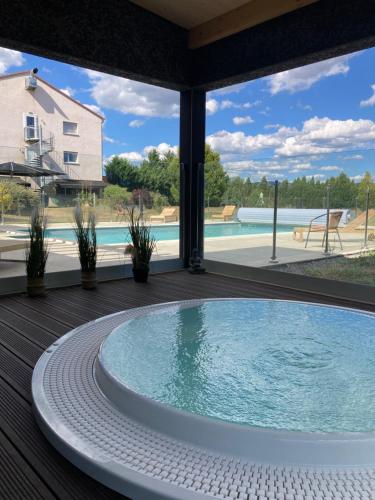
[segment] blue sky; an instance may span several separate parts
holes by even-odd
[[[223,164],[230,175],[238,175],[256,180],[265,175],[270,179],[292,179],[302,175],[325,179],[343,171],[358,181],[367,169],[375,176],[375,48],[328,60],[207,94],[207,142],[221,154]],[[117,153],[136,162],[141,161],[151,147],[157,147],[161,153],[177,148],[179,131],[179,96],[176,92],[80,68],[27,54],[0,48],[0,75],[38,66],[39,75],[84,104],[104,114],[104,154],[106,159]]]

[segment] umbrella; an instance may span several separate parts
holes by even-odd
[[[8,162],[0,164],[0,175],[18,176],[31,177],[44,177],[51,176],[66,175],[65,173],[39,167],[32,166],[24,164],[13,162]]]

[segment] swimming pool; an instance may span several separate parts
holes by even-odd
[[[223,224],[205,224],[205,238],[211,238],[229,236],[251,235],[260,234],[268,234],[272,232],[272,224],[229,223]],[[128,240],[128,232],[127,228],[121,227],[109,227],[107,228],[98,228],[97,231],[98,244],[122,244]],[[179,225],[171,225],[169,226],[153,226],[151,232],[157,241],[175,240],[179,239]],[[73,241],[75,240],[75,235],[73,229],[47,229],[46,236],[52,238]],[[284,225],[279,225],[277,228],[278,232],[285,232],[292,231],[294,226]]]

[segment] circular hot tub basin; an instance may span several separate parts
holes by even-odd
[[[375,348],[374,318],[372,314],[334,307],[296,302],[247,299],[204,300],[198,303],[168,304],[121,324],[102,343],[96,365],[96,377],[101,390],[120,408],[139,421],[171,436],[226,453],[233,453],[255,460],[277,460],[305,464],[307,455],[310,464],[344,464],[362,460],[366,462],[375,460],[372,434],[375,429]]]
[[[325,497],[328,491],[345,491],[354,495],[366,491],[375,491],[375,315],[355,310],[298,302],[249,299],[222,299],[185,301],[134,309],[105,317],[77,328],[52,345],[39,360],[34,371],[32,387],[35,415],[42,430],[55,447],[82,470],[116,490],[134,498],[200,499],[225,494],[225,498],[241,498],[244,494],[257,496],[255,484],[262,483],[265,498],[275,498],[276,493],[282,492],[285,484],[309,498]]]

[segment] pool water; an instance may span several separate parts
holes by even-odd
[[[375,431],[375,314],[327,306],[284,301],[244,299],[203,301],[195,306],[170,305],[126,322],[109,335],[102,345],[101,361],[107,370],[128,388],[142,395],[185,411],[234,423],[267,428],[308,431]]]
[[[272,224],[229,223],[223,224],[205,224],[205,237],[239,236],[242,235],[266,234],[272,232]],[[129,236],[127,228],[110,227],[108,228],[98,228],[97,232],[98,244],[122,244],[128,240]],[[179,225],[171,225],[169,226],[153,226],[150,230],[157,241],[175,240],[179,239]],[[76,240],[73,229],[49,229],[45,232],[47,237],[72,241]],[[294,226],[280,225],[277,228],[278,232],[285,232],[292,231]]]

